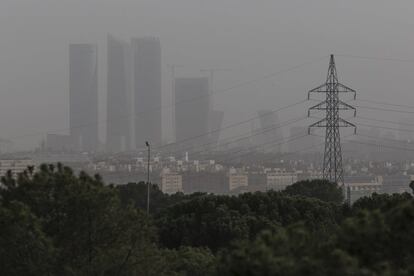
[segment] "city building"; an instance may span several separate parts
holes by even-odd
[[[381,184],[377,182],[369,182],[367,183],[351,183],[347,184],[348,190],[349,188],[350,203],[354,203],[357,200],[363,197],[367,197],[372,195],[374,193],[381,193],[382,191],[382,184]]]
[[[277,113],[270,110],[260,110],[258,112],[260,125],[259,136],[259,140],[261,145],[263,145],[264,152],[272,152],[281,153],[281,143],[283,143],[283,136],[282,129],[278,125],[278,118]]]
[[[267,173],[267,190],[271,190],[280,191],[285,189],[286,187],[295,183],[298,181],[298,177],[297,173],[293,172],[288,172],[281,170],[276,169],[273,171],[271,171]]]
[[[149,141],[154,146],[160,145],[162,140],[161,93],[161,47],[159,38],[149,37],[132,38],[133,79],[134,87],[134,108],[135,144],[136,148],[141,148],[145,147],[145,141]]]
[[[384,193],[394,194],[395,193],[402,193],[406,192],[411,193],[412,191],[409,185],[411,181],[411,177],[406,175],[385,175],[380,177],[380,180],[382,180],[382,188]]]
[[[56,152],[63,152],[72,151],[76,149],[75,145],[73,144],[73,140],[71,136],[71,135],[50,134],[47,134],[46,138],[46,142],[45,144],[46,150]]]
[[[249,171],[248,173],[248,177],[249,189],[252,191],[266,191],[267,181],[267,176],[264,172],[254,171]]]
[[[248,187],[249,182],[248,181],[248,175],[244,173],[240,172],[230,172],[229,175],[229,191],[231,192],[241,187]]]
[[[172,173],[170,172],[168,173],[163,173],[161,177],[161,189],[163,193],[170,194],[174,194],[178,192],[183,192],[183,186],[182,175],[176,173]]]
[[[125,42],[117,39],[108,34],[107,43],[107,120],[107,129],[106,144],[108,152],[118,152],[130,149],[131,141],[131,121],[132,115],[130,111],[131,96],[130,79],[129,52],[129,45]]]
[[[188,149],[200,146],[207,143],[209,139],[208,135],[206,135],[209,131],[209,118],[210,108],[208,78],[177,78],[175,82],[176,108],[175,114],[176,138],[176,142],[186,141],[185,145],[183,144],[177,144],[182,148],[184,147]]]
[[[31,159],[2,159],[4,160],[0,160],[0,177],[2,177],[6,175],[8,171],[11,171],[12,175],[16,178],[19,174],[23,172],[30,166],[34,166],[35,162]]]
[[[70,102],[69,111],[70,109],[70,133],[77,150],[92,152],[98,148],[98,93],[97,70],[97,46],[94,44],[71,44],[69,47],[69,80]]]
[[[183,187],[184,193],[189,194],[197,192],[211,193],[218,194],[224,194],[228,193],[229,189],[228,184],[228,180],[224,172],[204,172],[206,171],[199,172],[187,171],[183,173]]]

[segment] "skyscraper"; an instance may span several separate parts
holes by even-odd
[[[77,150],[90,151],[96,150],[98,146],[98,97],[97,74],[97,46],[94,44],[71,44],[69,47],[69,68],[70,111],[70,134]]]
[[[107,47],[107,60],[108,64],[107,75],[107,137],[106,141],[107,145],[107,150],[111,152],[118,152],[130,149],[131,131],[131,127],[130,120],[131,116],[130,111],[130,103],[129,74],[128,58],[129,50],[128,45],[122,41],[118,40],[112,36],[108,34]]]
[[[281,152],[281,145],[283,142],[283,135],[282,130],[278,124],[278,118],[277,113],[270,110],[260,110],[258,112],[260,124],[260,137],[261,143],[265,145],[266,151],[273,151],[279,153]]]
[[[159,145],[162,139],[161,124],[161,48],[159,39],[151,37],[132,38],[133,71],[134,91],[134,112],[135,140],[137,148],[144,147],[145,141],[149,141],[153,145]]]
[[[209,133],[209,113],[210,107],[208,78],[177,78],[175,82],[175,93],[176,97],[175,101],[176,105],[175,117],[176,123],[176,141],[179,142],[184,140],[188,140],[185,144],[186,148],[199,146],[209,140],[209,135],[203,135]],[[182,148],[181,144],[178,145]]]

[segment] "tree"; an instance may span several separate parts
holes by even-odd
[[[344,198],[343,190],[336,184],[330,182],[326,180],[304,180],[306,181],[301,181],[287,187],[284,192],[289,195],[295,195],[309,197],[313,197],[323,201],[336,203],[339,204],[343,202]]]
[[[267,193],[247,193],[237,197],[227,196],[206,195],[179,202],[160,213],[156,218],[156,224],[158,228],[161,245],[171,248],[178,248],[182,246],[188,246],[207,247],[214,251],[230,245],[233,241],[238,240],[254,239],[262,230],[272,230],[281,225],[285,226],[301,221],[312,231],[318,232],[319,235],[328,235],[337,227],[337,223],[342,219],[342,210],[340,206],[308,198],[287,196],[286,194],[271,191]]]
[[[120,185],[116,187],[118,191],[122,206],[126,206],[132,204],[135,208],[139,208],[146,211],[147,201],[147,184],[143,182],[138,183],[129,183],[125,185]],[[179,193],[172,195],[165,194],[161,191],[157,185],[151,185],[150,192],[150,214],[156,214],[173,204],[177,203],[186,197],[183,195],[185,194]]]
[[[323,270],[319,261],[310,256],[315,252],[316,248],[311,242],[312,236],[303,224],[296,224],[285,228],[281,227],[274,232],[264,231],[253,241],[241,241],[237,243],[229,249],[222,251],[220,255],[220,262],[218,266],[218,275],[233,275],[237,276],[250,275],[278,275],[282,276],[297,275],[323,275]]]
[[[170,249],[163,250],[163,254],[165,258],[166,263],[169,268],[170,273],[174,271],[173,275],[188,276],[204,276],[213,275],[215,271],[217,259],[209,249],[189,247],[181,247],[176,250],[168,250]]]
[[[54,253],[51,240],[47,238],[41,229],[41,224],[38,218],[33,215],[28,207],[21,203],[17,202],[9,202],[6,206],[0,204],[0,270],[2,275],[48,275],[52,270],[54,259]]]
[[[375,210],[379,210],[383,212],[387,211],[400,204],[408,201],[412,199],[412,195],[407,193],[399,194],[379,194],[375,193],[368,197],[363,197],[357,200],[352,206],[352,212],[356,215],[359,211],[364,210],[368,210],[372,211]]]
[[[76,177],[69,168],[58,164],[57,166],[45,165],[41,166],[39,171],[32,175],[27,171],[19,176],[16,182],[9,173],[3,180],[5,188],[1,190],[1,195],[6,205],[16,200],[23,203],[39,218],[43,231],[53,242],[56,252],[55,273],[61,275],[99,275],[107,273],[121,275],[129,271],[138,270],[146,264],[145,256],[141,255],[146,251],[153,250],[153,241],[155,241],[155,232],[144,213],[139,210],[129,206],[121,207],[117,191],[113,186],[105,186],[99,176],[91,177],[83,172]]]

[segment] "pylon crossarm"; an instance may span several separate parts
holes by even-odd
[[[326,127],[327,123],[327,122],[326,118],[320,120],[319,121],[314,123],[309,126],[308,132],[310,135],[310,132],[311,128],[318,127]]]
[[[354,101],[356,98],[356,91],[340,83],[337,83],[337,89],[339,93],[353,93],[354,97]]]
[[[317,104],[309,108],[308,113],[308,117],[310,117],[310,115],[311,111],[316,110],[326,110],[326,101],[324,101],[322,102]]]
[[[327,119],[326,118],[319,120],[320,121],[314,123],[309,126],[309,128],[319,127],[324,128],[328,127],[332,127],[334,126],[330,125],[328,125],[327,120]],[[338,122],[334,127],[353,127],[355,128],[357,127],[353,124],[341,118],[338,118]]]
[[[326,83],[323,84],[311,90],[309,90],[308,94],[313,93],[325,93],[327,92],[326,89],[327,91],[326,86],[327,86]]]
[[[341,118],[339,118],[338,122],[338,126],[341,127],[352,127],[354,128],[354,132],[356,132],[356,125],[352,123]]]
[[[341,100],[339,100],[338,105],[338,109],[341,110],[353,110],[354,112],[354,118],[356,115],[356,108],[346,103]]]

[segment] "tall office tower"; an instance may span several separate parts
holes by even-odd
[[[283,135],[282,130],[278,124],[278,118],[277,113],[270,110],[259,110],[258,113],[260,124],[260,137],[261,142],[265,147],[266,151],[281,153],[281,146],[283,142]]]
[[[208,78],[177,78],[175,82],[175,97],[176,109],[175,115],[176,127],[176,138],[178,149],[189,149],[199,147],[204,144],[209,140],[209,136],[207,134],[209,131],[209,112],[210,108],[209,91],[209,82]],[[181,141],[186,141],[182,143]]]
[[[161,111],[161,48],[159,39],[151,37],[144,37],[140,38],[132,38],[133,71],[134,95],[134,112],[135,140],[137,148],[145,147],[145,141],[149,141],[151,145],[160,145],[162,138]]]
[[[98,147],[98,97],[97,74],[97,46],[94,44],[71,44],[69,47],[69,68],[70,112],[70,134],[77,150],[88,151],[95,151]]]
[[[112,36],[108,34],[107,47],[107,60],[108,64],[107,75],[107,137],[106,141],[107,145],[107,150],[111,152],[116,152],[128,150],[130,148],[131,138],[131,123],[130,104],[129,75],[128,57],[129,51],[128,45],[122,41],[118,40]]]

